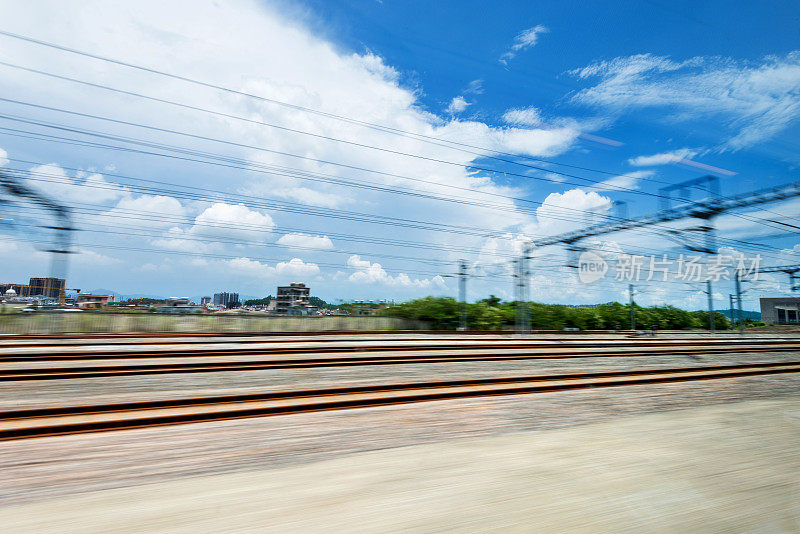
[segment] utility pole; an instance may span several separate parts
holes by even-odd
[[[520,327],[520,319],[521,315],[520,304],[521,299],[520,292],[520,259],[513,259],[512,262],[513,267],[514,293],[514,301],[516,302],[514,331],[519,333]]]
[[[636,328],[635,308],[634,305],[634,285],[629,283],[629,292],[630,310],[631,330],[635,330]]]
[[[739,329],[740,335],[744,335],[744,327],[742,307],[741,280],[741,273],[738,268],[736,271],[735,285],[736,291],[738,313],[739,325]]]
[[[734,300],[734,296],[733,294],[729,294],[729,299],[730,319],[732,324],[735,324],[734,313],[734,303],[733,298]]]
[[[465,260],[460,260],[459,265],[459,292],[460,314],[460,323],[459,330],[463,331],[467,331],[467,306],[466,297],[467,269],[467,264]]]
[[[523,253],[521,262],[522,300],[523,304],[522,309],[522,329],[524,335],[529,335],[531,327],[530,324],[530,316],[529,299],[528,284],[530,272],[529,269],[529,262],[531,251],[529,246],[525,245],[523,248]]]
[[[515,270],[515,293],[517,305],[516,310],[516,322],[515,327],[516,331],[522,335],[528,335],[530,328],[528,317],[527,290],[527,269],[526,267],[527,251],[519,258],[514,260]]]
[[[715,314],[714,310],[713,301],[712,284],[710,279],[706,281],[708,298],[709,320],[709,329],[711,334],[715,333]]]

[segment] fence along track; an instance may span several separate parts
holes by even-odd
[[[602,387],[610,387],[746,377],[800,372],[800,362],[775,363],[595,373],[566,374],[452,381],[411,383],[299,391],[276,392],[271,394],[196,398],[91,406],[62,407],[0,412],[0,440],[8,440],[118,430],[279,415],[384,406],[449,399],[528,394]]]

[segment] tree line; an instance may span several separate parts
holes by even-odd
[[[557,330],[568,328],[590,330],[631,329],[630,306],[616,302],[590,307],[572,307],[563,305],[528,302],[530,321],[532,329]],[[458,328],[460,318],[460,303],[451,297],[427,297],[395,305],[379,311],[381,315],[424,321],[432,328],[446,330]],[[708,329],[710,314],[706,311],[687,311],[671,306],[659,306],[643,307],[634,303],[637,329],[664,330]],[[494,330],[511,329],[515,323],[517,302],[504,302],[493,295],[488,298],[467,305],[467,326],[473,330]],[[732,322],[720,312],[714,312],[716,329],[727,330],[732,328]]]

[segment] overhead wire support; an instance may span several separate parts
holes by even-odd
[[[708,298],[709,322],[709,332],[714,335],[715,332],[715,313],[713,303],[713,298],[712,283],[709,278],[706,282],[706,291]]]
[[[789,275],[789,287],[791,291],[796,291],[800,289],[800,284],[797,283],[800,278],[797,273],[800,272],[800,264],[791,264],[793,265],[788,265],[769,267],[763,268],[758,271],[762,273],[783,272]]]
[[[514,261],[515,267],[515,287],[516,299],[515,328],[516,332],[522,336],[527,336],[531,332],[528,287],[528,280],[530,273],[528,266],[530,253],[526,246],[523,250],[522,255]]]
[[[739,208],[782,200],[800,195],[800,182],[793,183],[725,198],[717,198],[696,202],[662,210],[646,216],[599,225],[585,229],[533,240],[533,245],[537,247],[547,246],[565,243],[570,244],[582,239],[627,230],[688,218],[698,218],[705,219],[724,212]]]
[[[459,331],[467,331],[467,299],[466,295],[467,287],[467,264],[465,260],[459,260],[459,295],[460,317],[460,322]]]
[[[54,201],[35,190],[26,186],[15,176],[7,171],[0,170],[0,189],[15,197],[26,199],[50,212],[57,219],[54,224],[42,227],[54,231],[51,247],[44,251],[51,253],[51,277],[66,279],[67,267],[67,255],[73,252],[71,248],[72,240],[72,234],[75,230],[72,224],[71,212],[69,208]],[[65,297],[65,293],[62,288],[58,299],[63,304]]]
[[[735,286],[736,292],[737,308],[739,320],[739,331],[740,335],[744,335],[744,326],[742,306],[741,274],[741,270],[737,268],[735,278]]]
[[[630,318],[631,328],[632,332],[636,330],[636,322],[635,303],[634,298],[635,290],[633,284],[629,284],[628,288],[629,296]]]

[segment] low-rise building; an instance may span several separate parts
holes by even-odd
[[[788,297],[784,298],[760,298],[761,317],[761,321],[768,324],[796,324],[800,323],[800,298],[796,297]]]
[[[308,313],[304,313],[310,305],[310,288],[302,283],[292,283],[287,286],[278,286],[275,309],[275,313],[279,315],[290,315],[290,307],[292,310],[291,315],[308,315]],[[316,313],[316,307],[313,312]]]
[[[82,309],[93,308],[102,308],[107,306],[110,301],[113,301],[113,295],[78,294],[77,299],[77,306]]]

